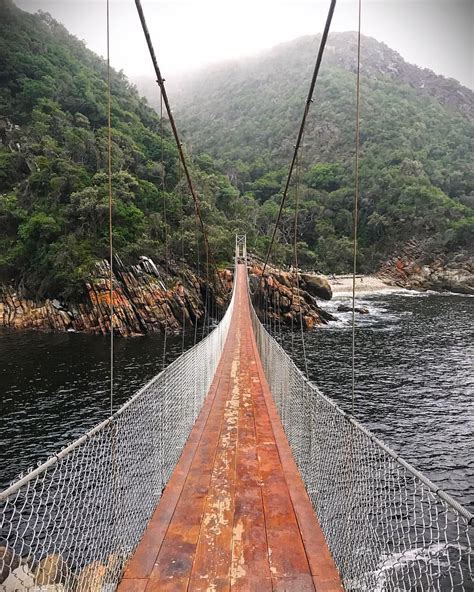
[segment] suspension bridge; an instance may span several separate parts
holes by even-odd
[[[1,493],[0,573],[8,575],[0,586],[1,591],[92,591],[277,590],[314,591],[359,590],[472,590],[472,515],[329,399],[308,380],[257,318],[248,289],[245,241],[237,240],[234,290],[224,318],[210,334],[164,369],[112,416]]]
[[[233,290],[225,313],[217,327],[153,378],[117,411],[113,412],[113,280],[110,59],[108,54],[109,186],[111,375],[111,416],[0,493],[0,592],[33,592],[272,591],[318,592],[353,591],[474,591],[473,515],[322,393],[297,366],[260,320],[249,292],[245,235],[236,238]],[[184,172],[195,207],[197,225],[203,235],[207,269],[216,267],[199,204],[139,0],[135,1]],[[298,156],[335,4],[331,2],[290,167],[258,288],[265,298],[264,276]],[[354,211],[354,285],[356,272],[359,140],[360,2],[357,83],[356,172]],[[294,264],[297,271],[297,207],[294,231]],[[355,343],[353,314],[353,354]]]

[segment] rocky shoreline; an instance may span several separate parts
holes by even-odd
[[[113,281],[114,333],[122,337],[158,333],[179,333],[183,325],[194,326],[204,320],[206,311],[213,317],[219,316],[226,308],[232,288],[233,272],[230,268],[219,270],[219,281],[208,282],[204,276],[183,262],[175,261],[157,263],[147,257],[141,257],[135,265],[125,265],[119,258],[115,259]],[[13,286],[0,286],[0,327],[16,330],[34,330],[46,332],[81,332],[98,335],[110,334],[110,322],[109,264],[105,260],[98,263],[92,279],[86,285],[86,295],[81,302],[72,304],[53,299],[34,301]],[[262,262],[252,257],[249,262],[249,283],[256,309],[270,321],[276,321],[291,325],[299,321],[301,309],[304,328],[310,329],[337,319],[321,306],[319,301],[352,293],[352,276],[334,276],[330,279],[318,274],[300,272],[297,277],[294,270],[283,270],[268,265],[261,283]],[[474,295],[474,257],[462,252],[450,257],[442,254],[430,254],[427,244],[411,241],[396,255],[384,263],[376,275],[356,277],[356,294],[388,292],[401,288],[422,291],[432,290]]]
[[[332,298],[332,290],[327,278],[321,275],[306,273],[300,273],[297,282],[296,273],[291,271],[284,271],[268,265],[264,277],[261,283],[262,266],[261,262],[251,261],[249,268],[249,284],[253,302],[257,312],[269,322],[282,322],[288,325],[293,325],[300,322],[300,313],[305,328],[310,329],[318,325],[322,325],[338,319],[319,306],[317,298],[328,301]]]
[[[217,288],[210,283],[206,299],[206,280],[182,262],[156,263],[142,256],[136,265],[126,266],[117,257],[114,264],[113,285],[114,333],[121,336],[129,336],[160,332],[179,332],[183,324],[193,326],[204,318],[206,302],[209,310],[216,312],[225,308],[233,278],[224,270]],[[36,330],[46,332],[58,332],[73,331],[104,335],[110,332],[110,310],[109,265],[105,260],[97,264],[94,276],[86,285],[87,295],[79,304],[69,304],[52,299],[36,302],[24,296],[17,289],[5,286],[0,291],[0,326],[16,330]]]
[[[232,269],[221,269],[219,281],[207,282],[205,278],[183,262],[157,262],[142,256],[137,264],[127,266],[117,257],[114,264],[113,285],[114,333],[123,337],[167,332],[179,333],[183,325],[192,327],[204,320],[206,307],[210,316],[216,317],[225,310],[232,290],[233,274]],[[93,279],[86,286],[86,296],[80,303],[68,304],[53,298],[38,302],[22,295],[20,290],[7,286],[0,287],[0,327],[16,330],[33,330],[45,332],[81,332],[98,335],[105,335],[110,333],[110,310],[109,265],[105,260],[97,264]],[[259,287],[262,265],[252,260],[249,265],[249,281],[254,290],[258,288],[257,307],[260,301],[265,303],[262,307],[271,318],[277,318],[288,324],[299,318],[301,306],[304,326],[310,328],[336,319],[319,306],[317,299],[329,300],[332,296],[331,286],[324,276],[299,273],[299,289],[295,273],[268,267],[263,281]]]
[[[431,290],[441,292],[450,292],[468,295],[474,295],[474,256],[464,251],[449,255],[442,253],[431,252],[429,243],[412,240],[398,253],[383,264],[377,275],[381,280],[390,285],[412,290],[423,291]]]
[[[112,587],[118,574],[123,569],[123,559],[116,555],[110,554],[106,562],[94,561],[86,565],[76,574],[60,554],[48,554],[39,561],[35,561],[30,558],[21,557],[8,547],[0,546],[0,589],[6,592],[66,592],[70,591],[81,592],[100,592]]]

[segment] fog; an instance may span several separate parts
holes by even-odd
[[[211,63],[252,55],[277,44],[304,35],[322,31],[330,0],[142,0],[142,2],[164,77],[173,77]],[[397,51],[409,62],[432,69],[437,73],[457,79],[464,85],[474,88],[474,0],[363,0],[362,32],[384,42]],[[122,69],[129,77],[154,76],[133,0],[111,0],[111,61],[114,67]],[[16,0],[17,6],[32,12],[40,9],[48,12],[97,53],[106,55],[105,0]],[[333,31],[355,30],[357,26],[357,0],[338,0],[332,27]]]

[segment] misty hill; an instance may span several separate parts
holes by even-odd
[[[473,227],[474,187],[473,151],[474,135],[474,93],[457,82],[407,63],[393,50],[371,38],[364,37],[362,46],[361,179],[362,186],[361,243],[366,262],[371,268],[397,245],[413,237],[434,239],[437,247],[450,251],[468,246]],[[177,97],[177,115],[194,150],[207,152],[216,159],[238,188],[263,208],[260,224],[257,217],[257,233],[267,234],[274,219],[276,206],[292,152],[319,42],[317,36],[301,38],[281,45],[257,57],[223,64],[200,72],[186,81]],[[307,127],[301,157],[304,186],[299,238],[322,267],[349,269],[353,173],[355,124],[355,75],[357,38],[355,33],[335,33],[330,36]],[[291,204],[281,238],[283,245],[290,240]]]
[[[278,46],[260,57],[225,63],[200,72],[183,83],[177,98],[177,113],[193,145],[221,159],[252,161],[257,154],[274,164],[287,162],[291,154],[320,38],[308,36]],[[382,140],[386,145],[405,152],[407,157],[420,156],[422,143],[426,164],[437,162],[450,168],[454,165],[462,174],[472,171],[471,158],[463,158],[472,146],[472,123],[474,119],[474,92],[461,86],[458,82],[406,63],[399,54],[372,38],[364,37],[362,49],[362,138],[365,151],[380,150]],[[329,38],[306,133],[307,161],[344,157],[353,154],[355,106],[356,33],[332,33]]]
[[[0,39],[0,281],[14,281],[35,296],[78,297],[97,260],[107,255],[107,159],[106,64],[46,13],[32,15],[16,8],[9,0],[0,0],[2,35]],[[247,232],[249,248],[264,254],[276,215],[278,201],[316,49],[316,41],[306,38],[280,47],[259,58],[216,69],[189,82],[176,110],[180,129],[187,128],[193,169],[214,253],[222,263],[231,256],[235,232]],[[361,248],[365,269],[371,269],[399,243],[414,235],[432,238],[434,247],[454,251],[468,246],[473,223],[472,139],[469,104],[458,92],[467,92],[450,80],[442,82],[456,90],[457,102],[433,82],[417,89],[394,81],[390,74],[369,75],[364,80]],[[126,261],[142,255],[165,258],[165,237],[174,256],[180,255],[183,244],[186,258],[196,260],[196,229],[193,206],[178,167],[176,151],[166,124],[162,132],[158,115],[121,73],[112,72],[113,225],[116,252]],[[331,272],[350,270],[350,245],[354,119],[354,67],[338,65],[339,53],[349,51],[350,34],[337,50],[333,40],[322,75],[305,142],[299,232],[301,264]],[[293,204],[291,200],[283,215],[275,259],[291,263]],[[431,85],[439,98],[424,95]]]
[[[31,14],[21,11],[10,0],[0,0],[0,21],[3,27],[0,42],[0,281],[14,281],[27,289],[32,296],[78,297],[97,260],[107,255],[108,235],[107,129],[106,64],[46,13]],[[162,134],[159,117],[121,73],[112,72],[113,223],[115,248],[121,256],[135,261],[138,256],[165,257],[165,236],[172,252],[179,257],[183,245],[190,260],[195,260],[196,230],[193,206],[178,168],[177,151],[166,124]],[[211,243],[218,258],[225,260],[232,252],[235,230],[243,225],[238,209],[242,209],[238,192],[213,165],[212,160],[206,159],[202,168],[195,162],[194,173],[203,203],[203,212],[211,231]],[[231,198],[231,204],[219,210],[219,200]]]

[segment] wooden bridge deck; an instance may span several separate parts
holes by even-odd
[[[118,588],[119,592],[186,591],[307,591],[328,592],[342,589],[338,574],[298,472],[264,376],[251,325],[244,268],[237,275],[235,308],[224,352],[206,401],[176,468],[164,492],[163,496]]]

